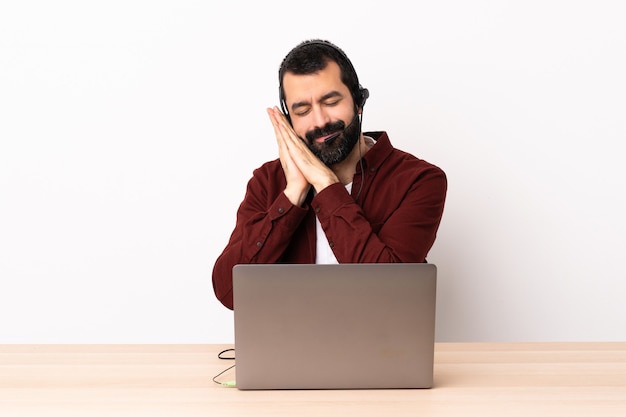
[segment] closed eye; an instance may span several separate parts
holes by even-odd
[[[294,112],[293,111],[294,115],[299,116],[304,116],[308,113],[309,113],[311,108],[309,107],[304,108],[300,107],[299,106],[299,110]]]
[[[344,96],[340,92],[336,91],[332,91],[320,97],[319,102],[320,104],[325,106],[332,107],[337,105],[343,100]],[[311,111],[312,105],[308,102],[302,101],[304,102],[296,102],[292,104],[291,109],[291,113],[296,116],[301,117],[306,115]]]
[[[304,116],[310,112],[311,108],[310,106],[307,106],[303,107],[299,107],[298,111],[294,112],[294,115],[300,117]],[[329,107],[333,107],[339,104],[341,100],[334,100],[330,101],[327,101],[322,103],[324,106]]]

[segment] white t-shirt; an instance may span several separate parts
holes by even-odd
[[[315,264],[339,264],[330,246],[327,238],[324,231],[321,226],[320,220],[316,216],[316,255]],[[351,194],[352,186],[352,182],[345,185],[346,190]]]

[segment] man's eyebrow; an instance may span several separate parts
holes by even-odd
[[[332,98],[343,97],[343,95],[338,91],[334,90],[327,93],[321,97],[319,101],[322,102],[328,99]],[[310,102],[306,101],[302,101],[300,102],[296,102],[292,103],[291,107],[291,111],[295,111],[299,108],[309,106]]]

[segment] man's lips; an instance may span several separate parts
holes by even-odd
[[[335,140],[340,134],[340,132],[335,132],[335,133],[317,138],[315,140],[316,143],[329,143]]]

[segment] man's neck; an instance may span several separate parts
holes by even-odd
[[[346,159],[341,162],[330,167],[335,174],[344,185],[348,184],[352,181],[356,171],[356,167],[359,161],[369,150],[371,146],[362,133],[360,138]]]

